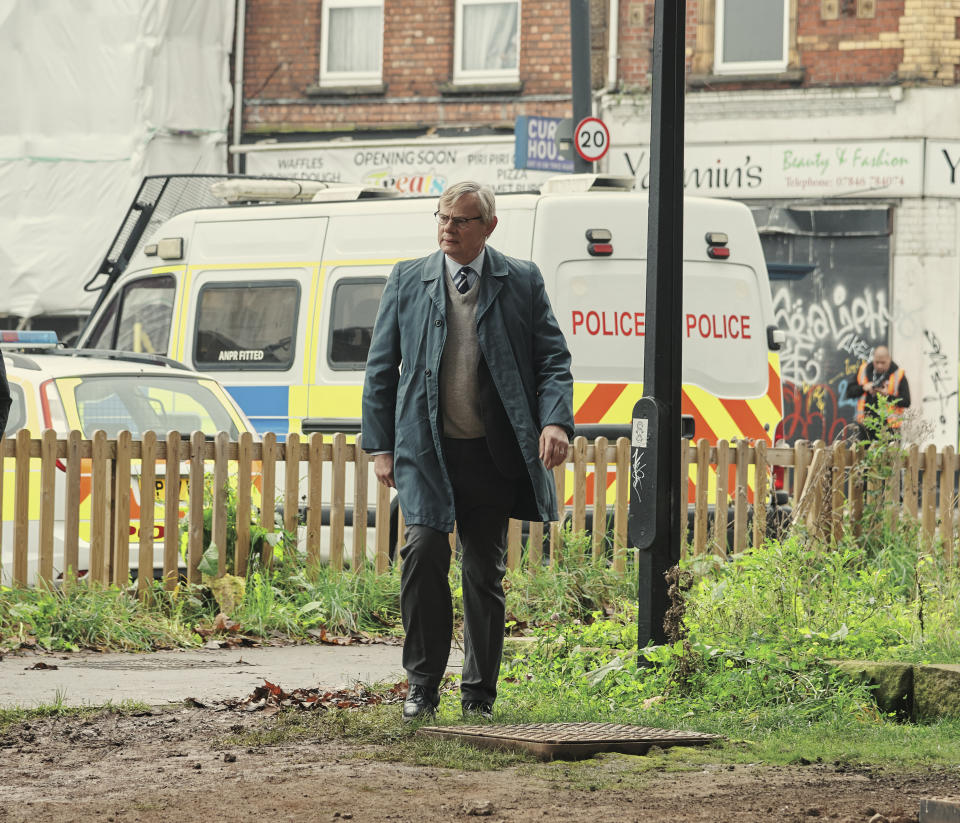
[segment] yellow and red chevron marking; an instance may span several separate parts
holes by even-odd
[[[713,445],[722,439],[729,441],[745,439],[754,442],[763,440],[772,445],[772,434],[782,417],[782,400],[779,359],[776,353],[770,353],[768,358],[767,393],[756,398],[728,398],[718,397],[694,385],[684,385],[682,389],[682,413],[694,418],[696,439],[704,438]],[[642,383],[576,383],[574,389],[575,422],[579,425],[592,424],[623,424],[631,419],[633,406],[642,394]],[[691,467],[688,483],[688,500],[694,502],[696,467]],[[587,476],[587,504],[593,504],[594,479],[591,471]],[[615,467],[608,468],[608,503],[612,503],[612,491]],[[752,503],[754,480],[752,468],[748,482],[748,498]],[[728,487],[732,492],[735,482],[735,467],[731,465]],[[710,493],[716,489],[716,478],[713,470],[710,474]],[[566,487],[572,489],[572,480],[568,479]],[[572,494],[567,500],[567,505],[572,505]]]

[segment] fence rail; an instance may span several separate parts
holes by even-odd
[[[270,433],[257,440],[248,432],[232,443],[224,432],[209,440],[199,431],[186,439],[174,432],[162,439],[151,433],[135,441],[127,431],[109,440],[101,430],[88,440],[75,431],[60,440],[52,430],[35,439],[25,430],[0,442],[3,467],[0,483],[4,529],[0,530],[0,568],[11,568],[4,584],[54,580],[58,570],[86,569],[91,580],[124,585],[133,570],[143,590],[158,567],[168,588],[176,585],[184,543],[187,579],[199,582],[201,557],[211,543],[219,550],[218,573],[246,574],[251,552],[251,528],[237,528],[231,561],[228,566],[228,521],[296,534],[309,562],[320,562],[323,548],[333,568],[358,568],[370,559],[378,572],[386,571],[395,548],[390,535],[403,535],[402,513],[392,515],[390,490],[372,482],[371,459],[343,434],[289,435],[284,443]],[[951,561],[955,546],[958,457],[952,448],[911,447],[898,456],[882,484],[863,475],[864,450],[802,441],[791,447],[684,440],[681,449],[682,473],[690,478],[690,511],[681,511],[682,529],[690,526],[687,552],[725,554],[761,544],[772,522],[800,524],[823,538],[838,539],[846,527],[859,531],[866,496],[882,494],[891,523],[904,516],[918,520],[926,541],[939,536]],[[554,470],[560,516],[574,532],[588,531],[591,554],[608,557],[616,570],[626,569],[630,447],[628,439],[590,441],[577,437],[565,465]],[[508,566],[513,569],[560,562],[562,555],[561,525],[511,521],[508,534]],[[770,470],[782,466],[789,505],[771,517]],[[263,540],[260,561],[271,564],[273,545]],[[365,512],[375,511],[370,547]],[[347,533],[349,512],[358,513],[348,542]],[[281,524],[272,501],[281,502]],[[204,513],[210,515],[205,538]]]

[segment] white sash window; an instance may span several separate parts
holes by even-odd
[[[383,27],[383,0],[324,0],[323,5],[320,59],[320,86],[380,84],[382,79]]]
[[[520,0],[457,0],[456,17],[454,83],[469,83],[513,81],[518,80],[519,54]]]
[[[716,5],[714,72],[718,74],[746,74],[785,71],[788,59],[788,35],[789,13],[788,0],[717,0]]]

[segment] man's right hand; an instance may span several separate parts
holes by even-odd
[[[394,459],[392,453],[383,453],[374,456],[374,470],[377,481],[391,488],[396,488],[393,471],[394,467]]]

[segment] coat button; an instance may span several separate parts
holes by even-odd
[[[427,368],[425,371],[425,376],[430,377],[432,373],[431,369]]]
[[[442,326],[442,321],[439,319],[438,318],[435,322],[435,326],[439,327]]]

